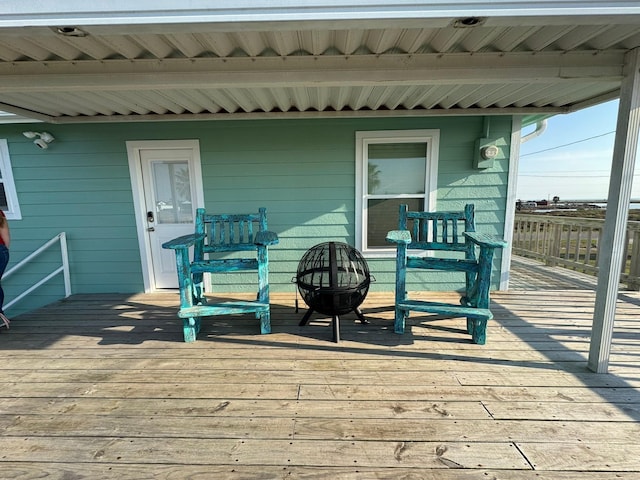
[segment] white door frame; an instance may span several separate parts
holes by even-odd
[[[131,181],[137,233],[140,251],[145,293],[153,292],[156,288],[153,276],[151,253],[151,247],[146,229],[145,203],[141,159],[140,150],[151,149],[167,150],[174,149],[191,149],[193,153],[193,173],[195,180],[193,187],[193,195],[195,207],[204,207],[204,197],[199,144],[199,140],[152,140],[150,141],[127,141],[126,143]]]

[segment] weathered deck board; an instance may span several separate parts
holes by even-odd
[[[185,420],[195,416],[232,417],[236,416],[252,418],[271,417],[294,418],[383,418],[410,419],[489,419],[490,415],[482,402],[428,402],[411,400],[407,401],[291,401],[287,400],[251,399],[218,400],[173,398],[170,402],[166,399],[142,398],[123,399],[105,398],[35,398],[3,398],[0,403],[0,414],[24,415],[33,414],[34,410],[40,415],[53,415],[71,412],[80,416],[93,415],[145,416],[151,414],[159,416],[174,416]]]
[[[637,422],[640,417],[640,403],[632,403],[628,404],[622,403],[612,404],[608,403],[546,402],[510,402],[484,401],[483,405],[494,419],[556,420],[588,421],[597,422]]]
[[[518,446],[531,462],[532,466],[538,470],[569,470],[577,472],[599,469],[606,471],[614,469],[621,472],[638,472],[640,461],[638,454],[639,442],[632,444],[617,444],[613,445],[602,442],[582,442],[562,445],[563,450],[562,455],[558,455],[557,447],[549,443],[530,443],[518,444]]]
[[[2,464],[4,474],[9,478],[17,480],[30,480],[34,478],[53,478],[57,479],[80,478],[94,479],[115,478],[119,480],[184,479],[202,479],[255,480],[288,479],[321,480],[331,479],[342,480],[363,480],[367,479],[386,480],[410,479],[431,480],[585,480],[637,480],[637,473],[613,472],[574,472],[519,470],[453,469],[449,470],[439,469],[394,467],[390,468],[344,467],[253,466],[235,465],[156,465],[151,473],[147,464],[116,465],[108,463],[77,463],[71,471],[66,463],[40,462],[18,463],[10,462]]]
[[[32,436],[25,438],[5,436],[1,443],[4,451],[10,450],[14,461],[30,462],[48,460],[54,462],[107,462],[116,464],[139,463],[166,464],[169,458],[174,464],[195,465],[220,465],[224,464],[282,466],[292,465],[303,466],[316,466],[321,465],[349,467],[357,466],[390,468],[396,466],[435,469],[468,468],[525,469],[530,468],[514,445],[508,442],[496,443],[452,442],[444,444],[440,442],[350,441],[333,441],[322,439],[322,449],[317,440],[239,439],[207,439],[192,434],[191,438],[172,438],[160,443],[156,438],[140,438],[116,436],[94,437],[60,437]]]
[[[464,331],[466,320],[412,315],[405,336],[394,335],[391,296],[372,292],[362,308],[372,323],[362,326],[354,316],[344,315],[340,345],[332,342],[329,320],[315,315],[306,327],[296,325],[305,311],[294,312],[294,295],[273,295],[272,335],[259,335],[253,317],[221,317],[205,323],[196,343],[184,344],[175,294],[78,296],[13,320],[10,331],[0,330],[0,478],[115,478],[119,480],[203,478],[230,479],[410,479],[589,480],[634,479],[640,477],[640,321],[640,295],[629,292],[622,293],[612,352],[612,374],[596,375],[585,369],[594,296],[592,291],[571,290],[547,292],[499,292],[493,295],[495,320],[489,323],[487,345],[474,345]]]
[[[375,397],[404,399],[417,398],[427,401],[482,401],[488,398],[511,402],[516,401],[555,401],[564,400],[568,402],[591,402],[606,401],[616,403],[638,403],[639,399],[635,388],[579,388],[567,387],[563,388],[545,387],[486,387],[482,386],[468,387],[459,387],[423,385],[396,386],[390,385],[372,386],[368,387],[360,386],[330,385],[303,385],[300,390],[300,398],[307,400],[315,399],[328,400],[351,400],[370,399]]]

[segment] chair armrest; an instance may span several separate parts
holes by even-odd
[[[255,236],[254,243],[258,245],[265,245],[265,246],[278,244],[279,240],[277,234],[271,231],[259,231]]]
[[[412,241],[410,232],[407,230],[395,230],[393,231],[389,231],[386,236],[386,240],[389,242],[399,244],[404,244],[408,245]]]
[[[507,244],[505,241],[493,236],[482,233],[476,232],[464,232],[465,237],[475,244],[481,247],[496,248],[504,248]]]
[[[162,248],[167,249],[174,249],[187,248],[192,246],[201,241],[205,238],[205,234],[191,234],[178,237],[173,239],[169,241],[162,244]]]

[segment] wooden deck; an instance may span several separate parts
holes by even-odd
[[[0,329],[0,479],[99,479],[428,479],[602,480],[640,479],[640,293],[621,292],[610,374],[598,375],[585,369],[594,294],[590,289],[567,289],[499,292],[493,295],[494,320],[489,323],[486,346],[473,345],[464,330],[465,320],[413,315],[403,336],[392,333],[392,295],[371,293],[362,308],[371,324],[362,326],[352,314],[342,317],[342,343],[333,344],[328,320],[314,314],[309,326],[297,326],[304,311],[294,312],[294,295],[273,295],[272,335],[258,335],[258,321],[249,316],[205,319],[197,342],[185,345],[176,312],[178,301],[176,294],[74,296],[43,309],[14,319],[10,330]]]

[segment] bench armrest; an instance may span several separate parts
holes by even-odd
[[[412,241],[410,232],[407,230],[396,230],[392,231],[389,231],[386,236],[386,241],[397,244],[403,244],[408,245]]]
[[[169,241],[162,244],[162,248],[167,249],[176,249],[187,248],[192,246],[201,241],[205,238],[205,234],[191,234],[178,237],[173,239]]]
[[[258,245],[263,245],[265,246],[278,244],[279,240],[277,234],[271,231],[259,231],[255,236],[254,243]]]
[[[482,233],[476,232],[464,232],[465,237],[475,244],[481,247],[496,248],[504,248],[507,244],[505,241],[493,236]]]

